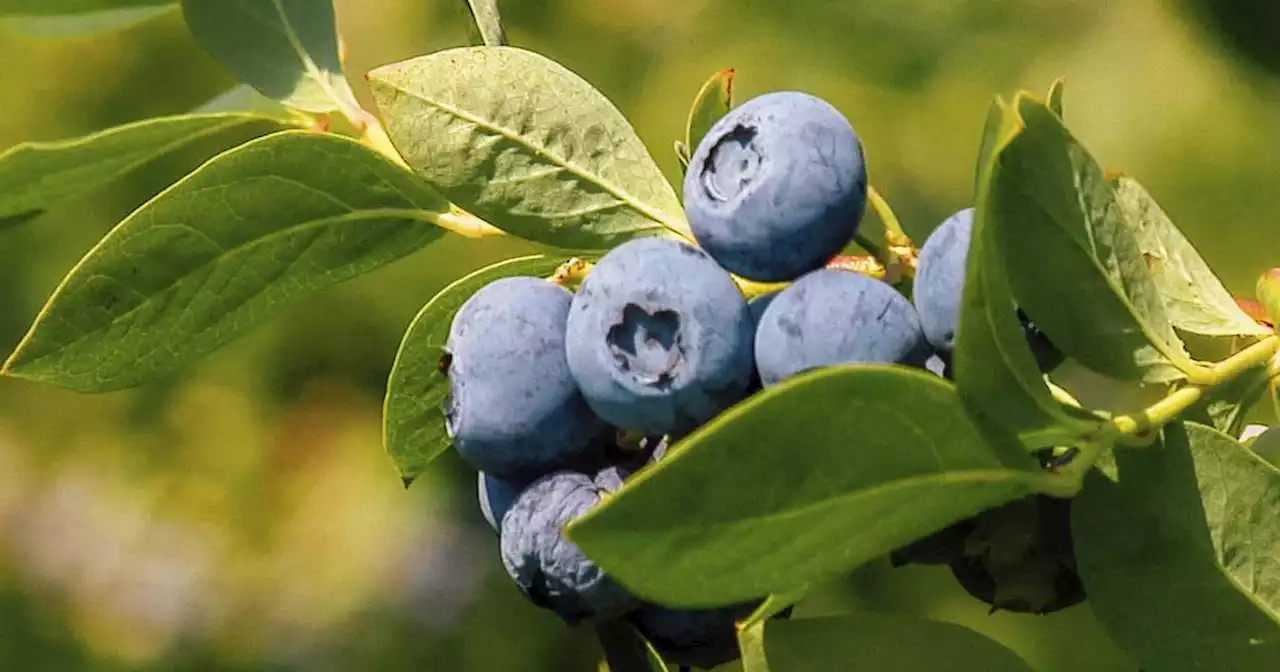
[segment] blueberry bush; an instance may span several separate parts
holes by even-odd
[[[791,610],[826,582],[873,560],[948,566],[961,588],[993,609],[1039,615],[1087,602],[1114,639],[1148,671],[1275,669],[1280,641],[1280,431],[1244,425],[1245,409],[1276,395],[1280,372],[1280,270],[1261,277],[1255,300],[1234,297],[1134,177],[1105,170],[1066,126],[1062,80],[1046,92],[995,97],[981,130],[972,201],[916,246],[869,175],[856,118],[805,92],[776,91],[736,104],[732,69],[715,73],[697,93],[675,148],[684,184],[671,185],[620,110],[568,67],[508,43],[495,2],[470,0],[471,44],[380,67],[367,74],[377,109],[363,109],[348,83],[331,4],[288,0],[182,0],[189,31],[222,65],[257,92],[218,111],[150,119],[63,142],[21,144],[0,154],[0,226],[17,226],[174,149],[232,127],[257,136],[218,154],[126,216],[68,273],[4,366],[3,375],[96,394],[160,380],[238,338],[291,302],[395,261],[448,236],[515,237],[542,245],[543,253],[504,260],[460,278],[430,300],[407,328],[386,388],[383,441],[406,487],[451,448],[477,471],[477,503],[498,536],[493,548],[519,592],[569,626],[596,628],[609,670],[708,669],[739,658],[746,672],[851,669],[1028,671],[1016,653],[966,628],[910,615],[866,613],[791,619]],[[1132,409],[1090,408],[1053,377],[1064,361],[1155,395],[1149,405]],[[169,4],[163,0],[0,0],[0,12],[58,15]]]

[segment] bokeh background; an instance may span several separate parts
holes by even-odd
[[[9,670],[473,670],[488,672],[592,669],[598,652],[588,629],[570,629],[524,602],[502,573],[494,538],[475,507],[473,474],[449,456],[406,491],[380,445],[379,401],[400,335],[417,309],[449,279],[524,249],[518,241],[445,241],[390,267],[289,308],[274,322],[179,376],[127,392],[89,397],[20,381],[0,380],[0,667]],[[1271,3],[1138,0],[800,0],[507,0],[503,5],[510,39],[559,60],[603,90],[631,119],[669,176],[678,174],[670,142],[681,134],[689,100],[710,72],[734,66],[738,100],[769,90],[800,89],[825,97],[847,114],[864,137],[873,179],[918,241],[947,214],[967,204],[982,121],[993,94],[1024,88],[1042,93],[1056,76],[1067,77],[1067,122],[1106,167],[1136,175],[1157,197],[1234,291],[1247,296],[1262,269],[1280,263],[1280,57],[1266,27],[1280,25]],[[0,144],[69,137],[140,118],[193,110],[234,84],[192,41],[175,12],[165,12],[116,31],[83,35],[82,26],[36,21],[0,23]],[[1086,605],[1043,618],[994,614],[956,589],[946,570],[872,563],[800,606],[797,617],[857,609],[917,613],[967,625],[1003,641],[1044,672],[1136,670],[1100,629]],[[235,138],[222,136],[135,172],[123,184],[64,205],[41,219],[0,233],[0,350],[11,350],[63,273],[132,208]],[[375,66],[465,42],[461,0],[339,0],[337,6],[353,81],[368,101],[361,73]]]

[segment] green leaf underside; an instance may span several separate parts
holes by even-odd
[[[204,48],[235,75],[267,96],[295,108],[311,112],[338,111],[354,119],[360,112],[360,107],[344,74],[339,55],[335,14],[331,2],[311,0],[181,0],[184,16],[191,32]]]
[[[1009,289],[986,220],[990,209],[985,184],[980,181],[966,272],[965,287],[954,355],[955,379],[962,398],[972,408],[1009,432],[1029,438],[1033,435],[1051,436],[1085,432],[1097,425],[1097,420],[1079,418],[1054,400],[1039,370],[1016,314],[1015,302]],[[1016,130],[1016,118],[997,100],[988,119],[981,155],[989,163],[997,150]],[[986,174],[990,163],[977,169],[979,174]]]
[[[1241,375],[1228,383],[1212,389],[1201,403],[1185,419],[1199,421],[1231,436],[1237,436],[1244,427],[1244,419],[1250,408],[1261,400],[1268,388],[1269,376],[1266,368],[1258,368]]]
[[[1178,329],[1207,336],[1266,335],[1271,332],[1259,324],[1242,310],[1189,241],[1177,228],[1146,190],[1134,178],[1120,177],[1111,181],[1119,205],[1130,225],[1136,228],[1137,239],[1170,321]]]
[[[934,672],[938,670],[953,670],[957,672],[1034,672],[1032,668],[1014,652],[997,642],[963,626],[910,616],[867,613],[786,621],[771,623],[764,637],[772,672],[809,672],[817,670],[892,670],[896,672]]]
[[[287,131],[261,138],[219,155],[138,209],[110,232],[65,278],[5,367],[7,374],[87,392],[100,392],[129,387],[170,373],[229,342],[295,300],[418,251],[444,233],[431,220],[449,204],[407,172],[366,147],[343,137],[298,131]]]
[[[13,220],[29,219],[65,201],[102,186],[149,161],[203,138],[232,129],[260,129],[264,133],[280,128],[286,121],[276,116],[242,113],[219,113],[155,118],[108,129],[83,137],[59,141],[21,143],[0,154],[0,227]]]
[[[1280,652],[1280,472],[1224,434],[1193,422],[1166,425],[1161,442],[1141,450],[1116,450],[1119,483],[1094,472],[1073,507],[1073,534],[1081,573],[1093,609],[1113,638],[1135,655],[1144,668],[1154,670],[1273,670]]]
[[[765,645],[765,622],[748,622],[738,629],[737,636],[743,672],[770,672]]]
[[[750,616],[739,624],[738,635],[739,648],[742,656],[743,672],[770,672],[765,649],[764,631],[769,619],[799,601],[811,591],[811,586],[804,586],[788,593],[769,595]]]
[[[370,85],[394,144],[410,165],[456,204],[514,235],[564,248],[606,249],[629,237],[668,229],[688,233],[678,197],[624,116],[599,92],[573,72],[536,53],[512,47],[469,47],[448,50],[376,69],[369,74]]]
[[[81,37],[107,32],[123,30],[177,10],[176,0],[170,4],[158,4],[154,6],[130,7],[92,11],[87,13],[69,14],[12,16],[4,19],[3,24],[17,33],[35,37],[62,38]]]
[[[438,368],[453,316],[476,291],[495,280],[515,276],[547,277],[566,259],[541,255],[532,255],[505,260],[480,269],[451,283],[433,297],[413,319],[402,340],[389,377],[383,412],[384,445],[406,483],[414,481],[435,458],[451,446],[440,407],[448,392],[448,377]]]
[[[925,373],[893,366],[844,366],[806,374],[754,396],[689,436],[652,470],[641,472],[607,503],[570,527],[569,536],[610,574],[638,594],[659,603],[695,607],[729,603],[765,594],[784,593],[828,578],[984,508],[1018,498],[1048,486],[1049,479],[1018,446],[990,441],[971,423],[952,385]]]
[[[686,125],[685,147],[690,157],[702,139],[716,122],[728,113],[732,105],[732,86],[734,75],[734,69],[726,69],[717,72],[706,81],[695,98],[690,110]]]
[[[0,0],[0,14],[9,15],[58,15],[87,13],[108,10],[175,4],[177,0]]]
[[[1130,226],[1100,168],[1051,111],[1040,102],[1021,94],[1015,103],[1025,127],[996,154],[990,179],[987,220],[1017,301],[1057,347],[1093,370],[1119,379],[1167,382],[1183,376],[1179,367],[1192,366],[1170,322],[1139,244],[1136,228]]]
[[[498,6],[497,0],[465,0],[475,27],[479,34],[483,45],[492,46],[500,46],[505,45],[507,41]]]

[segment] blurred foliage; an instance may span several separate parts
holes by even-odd
[[[455,459],[446,460],[406,492],[380,446],[379,400],[400,334],[420,305],[453,276],[530,248],[520,242],[451,240],[287,311],[276,322],[180,376],[130,391],[93,397],[0,379],[0,663],[5,669],[108,670],[589,670],[597,651],[587,629],[570,629],[524,602],[503,575],[494,539],[474,506],[474,476]],[[1240,1],[977,0],[876,2],[729,0],[509,0],[503,4],[510,40],[559,60],[598,86],[627,113],[669,176],[679,175],[670,142],[681,136],[688,102],[710,72],[734,66],[738,100],[770,90],[801,89],[825,97],[847,114],[864,137],[874,183],[893,202],[909,233],[920,239],[947,214],[968,204],[981,125],[992,94],[1024,88],[1040,92],[1055,76],[1066,76],[1068,123],[1106,166],[1139,176],[1234,291],[1248,296],[1258,273],[1280,261],[1273,214],[1280,209],[1280,127],[1274,7]],[[70,38],[22,34],[0,22],[0,145],[72,136],[126,121],[196,108],[234,83],[187,37],[179,16],[163,12],[117,31]],[[871,564],[801,607],[798,616],[864,609],[919,613],[968,625],[1010,644],[1040,671],[1135,669],[1104,635],[1085,604],[1045,618],[993,614],[961,593],[944,569]],[[12,348],[62,274],[111,226],[154,193],[210,156],[221,143],[211,140],[137,172],[126,182],[0,234],[0,346]],[[339,0],[338,9],[354,83],[369,102],[360,73],[378,65],[465,42],[465,14],[458,0]],[[1102,380],[1076,374],[1092,403],[1121,407]]]

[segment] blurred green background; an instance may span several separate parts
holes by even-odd
[[[525,250],[517,241],[445,241],[391,267],[290,308],[276,321],[177,378],[123,393],[89,397],[20,381],[0,380],[0,666],[7,670],[590,670],[598,651],[587,629],[571,629],[527,604],[505,578],[491,534],[474,505],[474,475],[450,456],[406,491],[380,445],[380,395],[401,333],[417,309],[443,284],[472,268]],[[773,89],[800,89],[825,97],[847,114],[864,138],[873,180],[918,240],[948,213],[967,205],[980,130],[991,96],[1024,87],[1041,94],[1056,76],[1067,77],[1067,122],[1104,165],[1143,180],[1235,292],[1249,296],[1256,275],[1280,261],[1280,89],[1273,41],[1259,38],[1258,26],[1276,24],[1266,4],[1126,0],[881,0],[868,2],[733,0],[508,0],[503,3],[510,39],[561,61],[603,90],[631,119],[669,176],[678,174],[670,142],[681,134],[688,102],[706,77],[718,68],[736,67],[738,100]],[[0,21],[0,149],[24,140],[64,138],[148,116],[189,111],[234,84],[190,39],[176,13],[167,11],[117,32],[64,36],[66,25]],[[797,617],[859,609],[917,613],[968,625],[1007,643],[1044,672],[1136,669],[1099,629],[1086,604],[1045,618],[993,614],[958,591],[945,568],[890,569],[885,563],[869,565],[800,606]],[[0,347],[9,352],[64,272],[125,214],[234,138],[222,136],[140,170],[127,181],[0,234]],[[353,81],[368,102],[361,74],[371,67],[465,42],[461,0],[339,0],[337,6]]]

